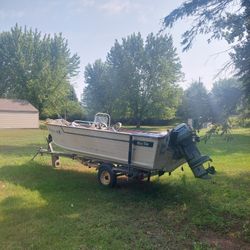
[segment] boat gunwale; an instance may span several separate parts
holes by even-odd
[[[113,134],[119,134],[124,135],[135,136],[147,138],[158,139],[162,139],[168,135],[169,134],[168,132],[165,134],[161,134],[157,133],[153,135],[145,134],[136,134],[117,131],[103,130],[99,130],[91,128],[83,127],[73,127],[64,125],[60,125],[48,123],[46,125],[58,127],[62,128],[63,131],[64,132],[63,128],[70,128],[84,130],[92,131],[97,132],[105,132]],[[103,139],[105,139],[104,137]]]

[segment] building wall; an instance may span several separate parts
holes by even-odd
[[[38,111],[37,113],[31,112],[18,112],[0,111],[0,128],[39,128],[39,120]]]

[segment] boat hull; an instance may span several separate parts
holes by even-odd
[[[84,156],[104,161],[125,165],[129,164],[129,152],[131,148],[131,165],[135,167],[151,171],[156,170],[161,170],[171,172],[186,161],[183,159],[174,160],[173,151],[168,145],[168,138],[169,134],[162,135],[158,134],[138,134],[119,132],[115,132],[108,130],[94,129],[79,127],[66,126],[51,124],[47,124],[48,129],[54,143],[61,148],[75,152]],[[130,148],[130,140],[132,136],[132,145]]]

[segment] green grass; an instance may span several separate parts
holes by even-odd
[[[249,249],[250,235],[250,129],[233,129],[234,139],[229,144],[220,137],[213,138],[206,144],[200,142],[200,148],[203,153],[208,153],[214,160],[214,165],[217,170],[217,175],[210,181],[195,179],[186,165],[184,173],[177,169],[170,177],[166,175],[159,178],[153,178],[152,183],[140,182],[134,182],[128,183],[122,180],[115,189],[108,189],[100,186],[97,182],[95,170],[84,167],[78,162],[67,159],[62,159],[62,167],[58,169],[50,168],[50,159],[46,156],[38,156],[34,162],[30,161],[37,148],[45,145],[46,130],[0,130],[0,249],[129,249]]]

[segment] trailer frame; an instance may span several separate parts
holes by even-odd
[[[90,168],[94,167],[98,172],[98,180],[100,184],[111,187],[115,186],[117,181],[117,177],[121,176],[125,176],[129,179],[133,179],[142,180],[146,179],[149,183],[151,176],[156,175],[161,176],[167,171],[159,170],[148,170],[136,167],[131,164],[132,157],[133,137],[131,134],[129,141],[128,160],[128,164],[121,164],[103,160],[97,159],[93,157],[89,157],[78,154],[73,152],[55,151],[53,148],[53,141],[51,135],[46,138],[47,142],[47,149],[40,147],[35,154],[31,160],[33,161],[38,155],[51,155],[51,166],[58,169],[61,165],[60,157],[64,157],[69,158],[73,160],[78,160],[82,164]],[[109,183],[105,181],[100,179],[104,170],[107,178],[111,178]]]

